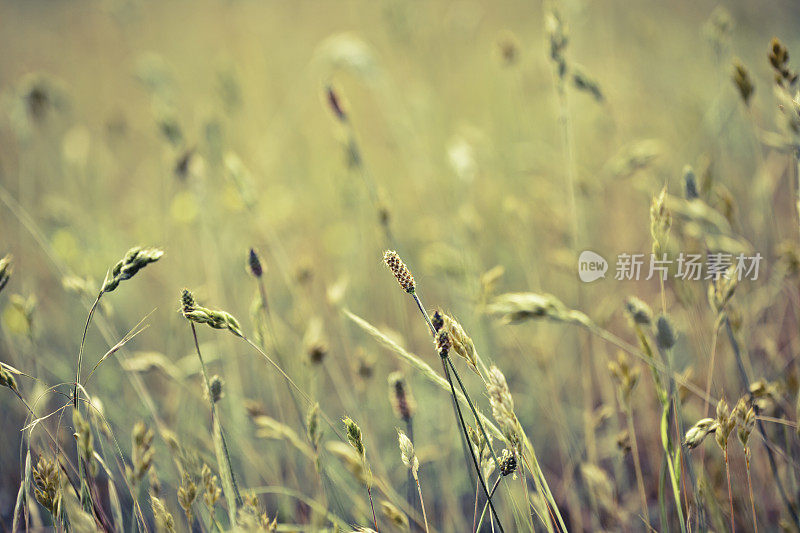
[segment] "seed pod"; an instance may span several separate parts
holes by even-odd
[[[349,416],[342,419],[345,426],[347,437],[351,445],[356,451],[363,461],[365,457],[365,451],[361,429]]]
[[[507,449],[504,449],[499,460],[499,469],[501,476],[507,476],[512,474],[516,471],[517,463],[515,455]]]

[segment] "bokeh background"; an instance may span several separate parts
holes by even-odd
[[[622,310],[629,294],[661,308],[658,281],[619,282],[612,279],[615,254],[651,251],[649,202],[664,186],[675,199],[683,198],[683,167],[693,166],[704,200],[729,222],[724,245],[764,255],[761,276],[737,289],[739,330],[752,376],[778,387],[772,416],[796,424],[797,282],[790,267],[798,234],[792,155],[767,53],[773,36],[800,55],[800,6],[794,2],[622,1],[561,3],[388,0],[370,2],[110,1],[3,1],[0,8],[0,254],[13,253],[15,272],[0,296],[0,359],[39,380],[19,376],[20,390],[42,416],[66,404],[86,313],[107,271],[134,244],[163,247],[165,257],[107,296],[87,337],[86,368],[91,368],[109,347],[146,316],[147,329],[99,367],[85,388],[99,401],[125,456],[134,422],[154,418],[130,376],[143,380],[158,415],[185,447],[213,465],[208,412],[189,327],[178,311],[179,290],[189,286],[204,305],[229,311],[256,338],[258,285],[245,269],[249,247],[260,251],[275,332],[265,345],[334,421],[348,414],[362,426],[373,471],[404,496],[406,472],[400,460],[386,376],[402,370],[418,402],[414,429],[429,520],[438,531],[464,531],[471,524],[474,489],[464,465],[450,399],[341,313],[349,308],[436,368],[439,363],[415,306],[380,262],[385,249],[397,249],[414,273],[425,305],[444,309],[460,321],[482,355],[505,372],[519,416],[571,529],[643,530],[631,459],[616,443],[626,426],[607,367],[618,349],[565,324],[531,322],[510,327],[485,312],[495,295],[515,291],[550,293],[633,344],[636,340]],[[260,495],[263,508],[280,522],[309,528],[312,513],[290,490],[318,500],[350,524],[370,525],[367,495],[334,455],[323,451],[334,489],[324,492],[311,464],[285,439],[260,439],[245,407],[256,405],[304,436],[285,385],[257,353],[230,336],[203,327],[199,337],[212,372],[226,379],[221,407],[242,486],[278,488]],[[667,310],[677,329],[676,369],[704,389],[714,326],[703,282],[666,283]],[[7,389],[0,390],[0,520],[9,529],[27,444],[26,410]],[[645,366],[632,404],[652,523],[659,531],[657,491],[661,465],[660,410]],[[769,531],[788,519],[759,442],[753,445],[753,482],[760,524]],[[705,465],[707,505],[728,523],[728,504],[722,455],[709,439]],[[720,340],[712,396],[734,402],[747,392],[738,380],[730,346]],[[798,500],[797,438],[791,425],[776,424],[767,428],[787,452],[777,465],[793,499]],[[569,39],[564,54],[569,69],[560,100],[546,19],[557,8]],[[169,509],[180,518],[174,491],[181,478],[163,438],[157,435],[155,463]],[[743,529],[752,523],[743,456],[739,447],[731,452],[735,515]],[[613,262],[607,279],[583,286],[576,276],[577,251],[590,248]],[[670,250],[701,250],[694,226],[674,214]],[[746,106],[732,80],[734,60],[746,66],[756,90]],[[687,426],[706,414],[706,402],[691,394],[683,408]],[[466,369],[461,373],[484,412],[490,412],[481,382]],[[69,415],[47,421],[72,451]],[[507,514],[525,498],[518,486],[499,505]],[[29,438],[34,452],[53,452],[40,429]],[[339,120],[329,105],[329,87],[340,100],[348,120]],[[597,85],[595,93],[573,82],[578,72]],[[574,170],[575,212],[570,203],[570,167]]]

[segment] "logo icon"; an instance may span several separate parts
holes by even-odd
[[[578,274],[581,281],[588,283],[604,277],[608,269],[608,263],[602,256],[590,250],[586,250],[580,253],[578,261]]]

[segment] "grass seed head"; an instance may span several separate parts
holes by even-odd
[[[651,308],[644,302],[638,298],[634,297],[629,297],[625,304],[625,310],[632,321],[636,324],[648,326],[652,323],[653,315]]]
[[[401,453],[401,459],[404,465],[411,470],[416,480],[419,467],[419,461],[416,456],[414,447],[412,442],[406,434],[402,430],[398,430],[398,442]]]
[[[156,530],[160,533],[175,533],[175,525],[173,517],[162,500],[151,492],[150,497],[151,505],[156,526]]]
[[[515,455],[510,451],[508,449],[504,449],[499,459],[499,469],[501,476],[505,477],[514,473],[517,467],[517,463]]]
[[[695,448],[701,444],[710,433],[716,431],[718,423],[715,419],[709,418],[705,418],[700,420],[686,432],[683,443],[684,446],[690,449]]]
[[[404,377],[401,372],[393,372],[388,376],[390,402],[397,417],[407,422],[412,418],[416,410],[416,402]]]
[[[18,392],[18,388],[16,380],[12,372],[0,363],[0,387],[6,387],[10,389],[15,392]]]
[[[181,312],[187,320],[197,323],[204,323],[215,329],[226,329],[240,338],[244,338],[244,335],[238,322],[234,317],[225,311],[217,310],[213,310],[197,305],[191,293],[188,289],[183,289],[181,299]]]
[[[214,375],[210,378],[209,383],[208,397],[213,403],[217,403],[224,395],[223,389],[224,385],[224,380],[218,375]]]
[[[251,274],[252,275],[257,278],[261,278],[263,274],[263,269],[262,264],[260,258],[258,254],[254,248],[250,248],[248,256],[248,269]]]
[[[5,287],[9,280],[13,272],[13,259],[12,255],[8,254],[1,258],[0,259],[0,292]]]
[[[365,457],[365,450],[363,442],[362,432],[359,426],[349,417],[342,418],[344,424],[348,440],[351,445],[356,451],[363,461]]]
[[[733,65],[733,80],[745,105],[749,105],[749,101],[755,89],[755,87],[748,71],[744,65],[736,58]]]
[[[415,281],[408,268],[395,251],[388,250],[384,252],[383,260],[397,280],[402,289],[409,293],[413,293],[415,289]]]
[[[442,329],[437,334],[434,340],[435,347],[437,352],[442,358],[447,357],[452,346],[451,336],[446,330]]]
[[[716,419],[717,425],[715,435],[717,443],[723,451],[727,448],[728,438],[735,425],[735,420],[731,417],[729,407],[724,398],[719,400],[716,409]]]
[[[676,341],[673,327],[669,318],[665,315],[661,315],[657,318],[656,327],[656,342],[658,347],[663,350],[668,350],[672,348]]]
[[[315,451],[317,450],[322,436],[322,432],[319,423],[319,417],[320,409],[318,403],[314,403],[309,409],[306,416],[306,421],[307,437],[312,446]]]
[[[111,292],[116,289],[120,282],[126,280],[130,279],[143,268],[149,264],[158,261],[162,256],[164,252],[157,248],[148,248],[134,247],[129,250],[122,259],[115,265],[110,274],[106,279],[101,290],[101,293]]]
[[[36,500],[55,517],[60,514],[61,494],[61,474],[57,463],[40,456],[37,464],[33,469],[32,473],[35,486],[34,493]]]
[[[400,509],[390,502],[383,499],[380,503],[382,514],[394,527],[402,531],[408,531],[409,525],[407,516]]]
[[[209,508],[212,509],[221,496],[221,490],[218,483],[218,479],[216,475],[214,475],[210,467],[204,463],[201,471],[204,493],[203,495],[204,501]]]

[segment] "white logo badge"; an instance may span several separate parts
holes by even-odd
[[[605,274],[608,269],[608,263],[603,257],[593,251],[585,250],[580,255],[578,261],[578,275],[582,282],[592,282],[600,278],[604,278]]]

